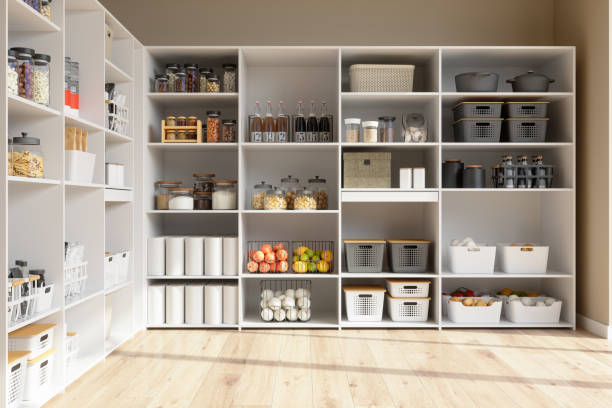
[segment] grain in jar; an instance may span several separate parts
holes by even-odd
[[[7,71],[7,93],[10,95],[17,96],[19,88],[18,89],[19,81],[18,66],[16,56],[17,54],[15,50],[8,50]]]
[[[165,125],[168,126],[177,126],[176,116],[167,116],[166,118]]]
[[[393,123],[396,118],[391,116],[383,116],[378,118],[379,120],[379,141],[383,143],[394,143],[394,132]]]
[[[266,191],[264,202],[264,210],[287,210],[287,202],[286,197],[283,190],[276,188]]]
[[[165,74],[156,74],[155,79],[155,91],[159,93],[165,93],[169,91],[168,88],[168,76]]]
[[[223,64],[224,73],[223,74],[223,92],[229,92],[233,93],[237,92],[237,85],[236,64]]]
[[[190,64],[185,64],[186,82],[186,92],[194,93],[200,91],[199,84],[199,69],[197,64],[193,64],[189,63]]]
[[[176,140],[177,138],[177,134],[176,130],[166,130],[166,137],[165,135],[166,140]]]
[[[177,187],[167,189],[169,190],[169,204],[168,206],[169,210],[193,210],[194,204],[193,189],[191,188]]]
[[[199,71],[200,77],[199,75],[200,81],[200,92],[206,92],[207,90],[207,79],[209,75],[213,73],[213,69],[209,67],[201,67]]]
[[[294,203],[294,210],[317,210],[317,202],[312,191],[305,188],[297,191],[296,197]]]
[[[360,131],[361,119],[357,118],[347,118],[344,120],[345,126],[345,143],[358,143],[360,138]]]
[[[235,143],[236,141],[236,121],[234,120],[224,120],[223,123],[222,137],[222,141],[225,143]]]
[[[299,179],[295,178],[290,175],[289,176],[281,179],[281,189],[285,192],[287,199],[287,208],[291,210],[294,209],[294,203],[299,183]]]
[[[178,187],[183,183],[180,181],[170,181],[160,180],[155,183],[156,187],[155,192],[155,210],[169,210],[169,188],[174,188]]]
[[[221,120],[220,119],[221,111],[207,111],[207,143],[216,143],[220,141]]]
[[[212,196],[212,204],[213,210],[233,210],[237,208],[237,180],[214,180],[214,190]]]
[[[220,91],[220,82],[218,78],[215,74],[210,74],[207,79],[207,85],[206,92],[211,93],[219,93]]]
[[[187,140],[187,134],[186,130],[178,130],[176,133],[176,140]]]
[[[166,65],[166,73],[168,80],[168,92],[175,92],[176,73],[180,67],[180,65],[175,63],[171,63]]]
[[[261,183],[256,184],[253,188],[251,198],[251,205],[252,209],[257,210],[263,210],[264,208],[266,192],[272,189],[272,185],[268,184],[264,181],[259,182]]]
[[[316,177],[308,180],[308,188],[313,192],[317,205],[317,210],[328,210],[328,193],[326,185],[326,179],[319,178],[317,175]]]
[[[363,121],[363,143],[378,143],[378,121]]]

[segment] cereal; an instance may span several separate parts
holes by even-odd
[[[25,150],[22,152],[12,152],[13,175],[21,177],[39,178],[43,178],[44,172],[43,157],[30,153],[32,152]]]
[[[258,210],[264,209],[264,202],[266,194],[265,192],[260,192],[262,193],[257,193],[253,194],[252,201],[252,208]]]
[[[7,68],[7,90],[9,95],[14,95],[14,96],[18,95],[19,89],[18,85],[19,83],[19,75],[15,69],[14,69],[9,65]]]
[[[49,70],[40,70],[36,69],[33,74],[33,98],[34,102],[45,105],[49,105]]]
[[[283,210],[287,209],[287,202],[285,196],[282,194],[265,194],[265,202],[264,206],[265,210]]]
[[[295,198],[294,205],[294,210],[317,210],[317,203],[313,195],[305,195],[301,194]]]

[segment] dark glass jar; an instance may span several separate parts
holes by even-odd
[[[194,192],[194,210],[212,210],[212,192],[204,191],[200,191],[198,192]]]
[[[185,64],[186,82],[186,92],[199,92],[199,70],[197,64]]]
[[[204,174],[196,173],[192,175],[195,179],[194,186],[194,192],[212,192],[214,188],[213,178],[215,177],[215,174]]]

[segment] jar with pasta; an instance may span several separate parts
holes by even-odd
[[[200,91],[201,92],[207,92],[207,79],[209,75],[213,73],[213,69],[209,67],[200,67],[199,71]]]
[[[40,144],[40,139],[33,137],[29,137],[26,132],[22,132],[21,137],[14,137],[9,143],[9,147],[12,157],[10,161],[12,163],[13,175],[18,177],[39,178],[44,178],[44,160]]]
[[[289,176],[281,179],[281,188],[285,193],[287,200],[287,208],[291,210],[294,209],[294,203],[299,183],[299,179],[295,178],[290,175]]]
[[[296,196],[294,204],[294,210],[317,210],[317,202],[312,191],[305,188],[301,190],[298,190]]]
[[[287,200],[283,190],[277,188],[266,191],[264,203],[264,210],[287,210]]]
[[[166,73],[168,81],[168,92],[175,92],[176,73],[180,67],[180,65],[175,63],[171,63],[166,65]]]
[[[183,183],[180,181],[174,181],[160,180],[155,183],[156,188],[155,191],[155,210],[169,210],[169,189],[178,187]]]
[[[257,210],[264,210],[264,204],[266,193],[267,191],[272,189],[272,185],[268,184],[264,181],[259,182],[261,183],[254,185],[251,198],[251,203],[252,209]]]
[[[236,64],[223,64],[224,73],[223,74],[223,92],[228,92],[233,93],[237,92],[237,83]]]
[[[328,191],[326,185],[326,179],[319,178],[317,175],[316,177],[308,180],[308,188],[313,192],[317,205],[317,210],[328,210]]]
[[[17,54],[15,50],[8,50],[7,71],[7,90],[8,94],[14,96],[18,95],[19,75],[18,70],[18,66],[16,56]]]
[[[206,92],[211,93],[219,93],[220,91],[220,82],[218,78],[215,74],[210,74],[207,79],[207,85]]]
[[[18,96],[31,100],[33,97],[33,60],[34,50],[29,48],[16,47],[11,49],[16,52],[16,54],[18,69]]]
[[[221,122],[220,118],[221,112],[219,111],[207,111],[207,143],[218,143],[220,140]]]

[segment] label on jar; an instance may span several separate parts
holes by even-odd
[[[261,143],[262,141],[262,132],[250,132],[250,142]]]
[[[263,132],[263,142],[266,143],[273,143],[274,141],[275,132]]]
[[[277,132],[276,135],[276,141],[280,143],[284,143],[288,142],[288,133],[286,132]]]
[[[318,141],[318,132],[306,132],[306,141],[309,143],[314,143]]]
[[[306,141],[306,132],[295,132],[294,137],[295,140],[293,141],[300,143],[305,143]]]
[[[330,132],[319,132],[319,142],[326,143],[327,143],[331,142],[330,137]]]

